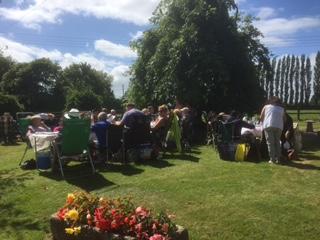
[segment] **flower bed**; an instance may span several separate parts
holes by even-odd
[[[66,204],[56,214],[52,215],[50,222],[52,234],[55,240],[79,239],[102,240],[120,239],[127,240],[188,240],[188,234],[187,230],[175,224],[171,221],[172,216],[162,213],[155,215],[149,210],[143,207],[135,207],[130,200],[125,198],[121,199],[114,199],[98,198],[85,192],[76,192],[67,196]]]

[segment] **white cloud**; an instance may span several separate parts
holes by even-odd
[[[18,4],[15,8],[0,8],[0,16],[6,19],[19,22],[26,27],[34,29],[40,29],[42,23],[57,23],[61,22],[61,16],[68,13],[78,15],[93,16],[100,19],[105,18],[118,19],[126,22],[130,22],[139,25],[144,25],[148,23],[148,19],[151,17],[152,13],[160,1],[161,0],[120,0],[116,1],[112,0],[80,0],[76,1],[56,0],[32,0],[28,7],[24,8],[20,8]]]
[[[131,33],[129,34],[131,38],[131,41],[136,40],[142,37],[143,35],[143,31],[138,31],[134,34]]]
[[[113,85],[114,92],[116,97],[121,97],[123,94],[122,89],[123,87],[125,91],[126,89],[127,91],[130,79],[129,66],[125,65],[120,65],[112,69],[111,74],[114,78]]]
[[[257,17],[261,19],[267,19],[271,17],[274,17],[276,14],[276,10],[274,8],[268,7],[262,7],[257,9],[258,10]]]
[[[316,29],[320,27],[320,17],[303,17],[299,18],[277,18],[263,19],[259,21],[255,22],[255,26],[263,33],[265,37],[262,41],[269,47],[280,47],[291,46],[295,44],[295,40],[294,35],[299,32],[309,30]]]
[[[75,55],[68,53],[64,53],[56,49],[51,51],[41,48],[34,46],[29,45],[25,45],[7,38],[0,36],[0,49],[4,49],[3,50],[5,56],[10,56],[14,59],[19,62],[29,62],[36,59],[41,58],[48,58],[55,62],[59,64],[64,68],[74,63],[81,63],[85,62],[89,64],[97,70],[103,71],[111,74],[114,78],[113,88],[117,97],[122,96],[122,89],[119,93],[119,87],[120,89],[124,83],[125,88],[127,89],[129,81],[129,76],[125,74],[129,71],[129,67],[118,61],[114,60],[107,60],[103,58],[99,58],[95,57],[93,53],[82,53]]]
[[[101,39],[100,40],[96,40],[94,44],[96,50],[101,52],[107,56],[109,56],[121,58],[134,58],[136,57],[136,53],[129,47],[124,45],[118,44],[113,43],[107,40]]]

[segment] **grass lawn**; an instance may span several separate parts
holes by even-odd
[[[147,165],[115,165],[101,170],[94,176],[75,178],[75,171],[66,174],[73,178],[62,180],[50,174],[39,173],[38,171],[23,171],[17,166],[24,147],[23,143],[18,146],[0,146],[0,239],[28,239],[32,240],[49,239],[49,231],[48,218],[64,203],[66,194],[75,190],[83,189],[101,195],[114,197],[131,195],[137,204],[141,203],[156,210],[167,210],[176,215],[176,222],[188,228],[192,240],[231,239],[309,239],[319,239],[320,233],[320,171],[320,152],[313,149],[301,153],[301,160],[288,165],[270,165],[264,162],[260,163],[238,163],[221,161],[211,147],[203,147],[195,148],[192,154],[184,156],[175,155],[167,156],[164,160],[151,162]],[[33,157],[31,150],[27,158]]]

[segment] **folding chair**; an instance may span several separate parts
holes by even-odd
[[[90,156],[89,146],[90,124],[90,119],[68,119],[63,121],[63,128],[61,138],[61,145],[55,144],[55,147],[54,147],[61,173],[62,177],[64,177],[63,164],[63,159],[70,159],[74,160],[75,156],[79,158],[84,156],[88,157],[92,168],[92,172],[94,175],[95,170],[91,155]]]
[[[106,140],[107,146],[107,163],[109,160],[109,154],[113,155],[112,156],[116,153],[119,153],[121,150],[121,158],[124,159],[123,146],[123,139],[122,141],[123,135],[123,129],[121,126],[113,125],[113,124],[109,126],[107,130],[107,142]]]
[[[26,118],[22,118],[18,119],[18,130],[22,140],[26,142],[26,146],[23,154],[21,159],[19,163],[19,167],[20,166],[27,152],[27,150],[31,148],[31,145],[29,140],[27,136],[26,136],[29,125],[31,125],[31,120]]]

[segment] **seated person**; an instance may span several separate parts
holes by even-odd
[[[168,127],[169,122],[168,115],[168,108],[166,105],[163,105],[159,106],[159,115],[156,120],[155,120],[150,123],[152,134],[153,142],[156,149],[157,147],[157,149],[161,147],[161,143],[164,139],[165,140],[166,135],[166,131]]]
[[[51,132],[51,129],[44,123],[39,115],[35,115],[31,117],[31,125],[28,127],[27,136],[29,136],[34,133],[39,132]]]
[[[138,118],[145,118],[145,116],[143,112],[135,108],[135,105],[131,103],[128,103],[126,107],[126,111],[121,120],[121,121],[116,122],[116,125],[120,126],[124,126],[128,128],[133,128],[136,120]]]
[[[64,118],[67,119],[73,119],[78,118],[79,120],[80,116],[80,111],[78,109],[72,108],[70,111],[64,114]]]
[[[241,130],[242,128],[255,129],[255,128],[254,124],[251,124],[243,120],[237,112],[233,111],[232,111],[230,116],[227,121],[227,124],[233,124],[234,126],[233,131],[233,135],[234,139],[240,139],[241,135]]]
[[[98,148],[103,153],[107,146],[107,130],[111,124],[108,120],[107,122],[107,113],[103,112],[100,112],[97,117],[97,121],[91,128],[92,132],[94,132],[97,138]]]

